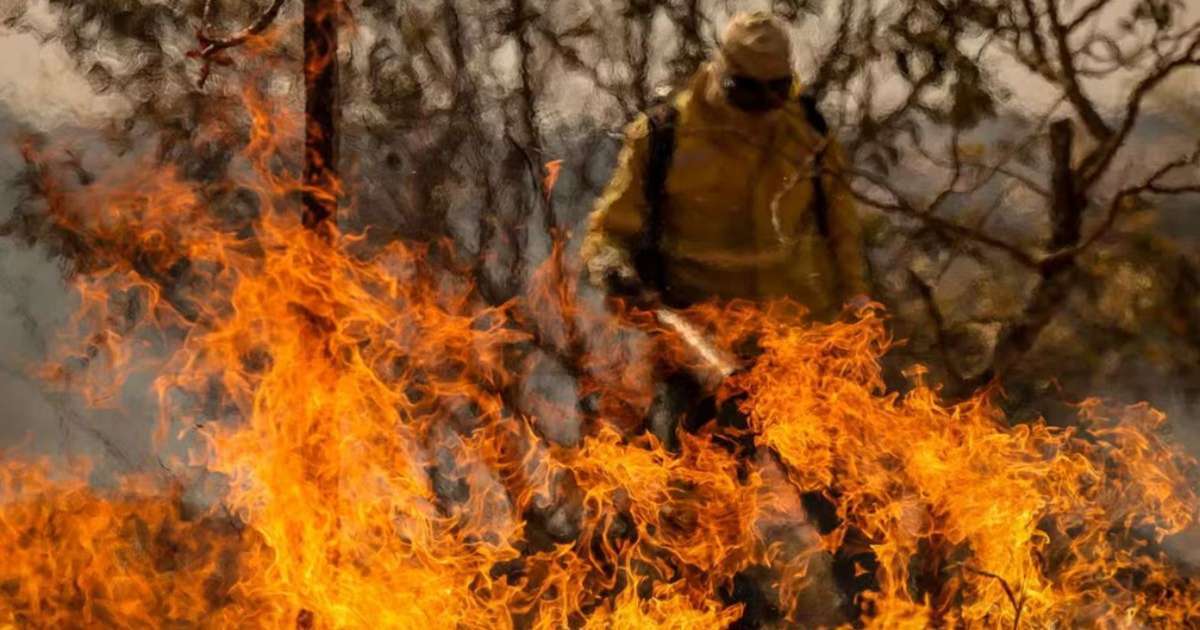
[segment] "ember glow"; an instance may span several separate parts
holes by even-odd
[[[802,618],[811,561],[828,552],[859,557],[855,570],[872,585],[862,597],[864,621],[873,627],[1135,627],[1192,624],[1200,615],[1196,583],[1175,573],[1154,544],[1191,524],[1197,511],[1190,460],[1156,435],[1164,418],[1146,406],[1112,410],[1097,400],[1081,404],[1078,428],[1009,424],[985,394],[951,406],[921,381],[904,397],[885,392],[878,360],[890,343],[878,310],[826,326],[809,323],[786,304],[705,306],[684,314],[729,349],[753,337],[760,352],[750,369],[725,381],[719,396],[744,411],[750,426],[714,422],[682,434],[678,451],[667,450],[639,428],[650,399],[648,352],[688,355],[622,329],[612,317],[578,301],[560,249],[546,262],[527,298],[489,308],[451,263],[424,245],[398,242],[370,252],[354,233],[319,234],[300,225],[299,177],[277,157],[298,145],[298,117],[248,93],[253,134],[242,155],[244,179],[200,186],[151,163],[74,188],[62,184],[53,151],[28,147],[50,196],[49,220],[85,248],[87,265],[74,276],[81,304],[45,377],[96,404],[110,402],[133,372],[153,368],[160,413],[158,440],[191,435],[201,444],[186,463],[227,479],[224,497],[200,505],[158,477],[130,478],[111,491],[90,486],[85,464],[67,467],[6,452],[0,482],[0,627],[479,628],[713,628],[735,623],[744,609],[730,594],[735,576],[753,566],[771,567],[785,617]],[[556,414],[580,414],[583,404],[540,397],[537,423],[512,400],[537,361],[534,346],[578,354],[577,395],[591,399],[583,435],[570,446],[545,440]],[[258,215],[238,223],[215,210],[234,188],[257,197]],[[837,512],[822,533],[803,516],[801,493],[820,493]]]

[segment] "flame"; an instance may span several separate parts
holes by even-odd
[[[857,319],[817,325],[788,303],[708,305],[681,314],[728,349],[753,338],[758,351],[751,368],[724,381],[719,398],[737,405],[749,422],[744,429],[714,421],[681,436],[674,452],[639,430],[652,395],[653,362],[696,360],[578,299],[560,246],[535,276],[528,296],[500,306],[488,306],[458,273],[434,262],[427,245],[396,243],[364,254],[361,237],[332,230],[329,238],[302,227],[297,199],[305,184],[281,157],[301,144],[298,117],[247,91],[249,137],[235,181],[197,185],[171,168],[143,164],[74,188],[58,176],[54,155],[26,148],[48,194],[47,219],[61,237],[83,249],[75,284],[81,303],[44,376],[97,404],[111,403],[134,372],[152,370],[159,411],[156,440],[193,439],[197,445],[185,464],[222,477],[228,488],[216,502],[187,500],[181,485],[135,476],[108,491],[88,483],[88,471],[6,454],[0,470],[0,540],[10,556],[0,566],[0,623],[10,626],[397,627],[726,627],[739,619],[745,607],[727,595],[735,576],[755,565],[771,568],[785,617],[797,619],[813,561],[824,552],[870,552],[858,571],[875,582],[862,599],[865,623],[874,627],[1190,624],[1198,617],[1195,582],[1177,575],[1153,545],[1193,523],[1192,461],[1157,435],[1164,417],[1146,406],[1114,410],[1095,400],[1080,405],[1080,426],[1064,430],[1039,422],[1010,426],[987,392],[960,404],[946,404],[919,377],[905,396],[885,391],[878,360],[890,345],[880,312],[867,309]],[[577,400],[540,397],[531,412],[515,402],[526,376],[554,355],[572,357],[574,396],[594,401],[586,414]],[[837,525],[820,535],[805,520],[799,493],[822,493],[836,507]],[[552,444],[542,434],[568,421],[584,423],[576,442]],[[253,210],[238,218],[227,206],[248,194]],[[654,329],[653,316],[632,311],[627,318]]]
[[[563,160],[553,160],[546,163],[544,166],[546,173],[543,179],[543,189],[546,200],[550,198],[560,174]]]
[[[830,549],[842,545],[850,531],[866,539],[878,563],[878,591],[869,597],[879,625],[927,625],[932,620],[966,626],[1092,624],[1138,617],[1181,624],[1195,614],[1193,583],[1175,579],[1147,547],[1192,524],[1198,503],[1188,479],[1193,463],[1177,448],[1156,437],[1165,417],[1145,405],[1110,410],[1094,399],[1081,404],[1081,426],[1062,430],[1039,422],[1011,427],[985,394],[956,405],[941,404],[933,388],[920,383],[903,398],[886,393],[876,359],[888,344],[881,318],[871,312],[855,324],[819,328],[791,325],[752,310],[734,316],[755,322],[765,354],[738,384],[758,443],[779,454],[798,488],[834,495],[841,524],[825,538]],[[940,588],[920,588],[931,570],[942,575]],[[1157,583],[1151,588],[1132,584],[1141,579]]]

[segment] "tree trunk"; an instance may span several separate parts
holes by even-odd
[[[305,135],[303,211],[302,219],[304,226],[328,237],[331,223],[336,224],[340,184],[337,174],[338,64],[338,0],[304,0],[304,62],[306,121]],[[314,430],[323,431],[322,423],[327,423],[328,444],[316,445],[305,457],[312,465],[314,480],[325,503],[338,513],[326,554],[329,564],[334,567],[340,565],[340,539],[341,533],[340,506],[341,459],[338,445],[341,441],[340,418],[330,413],[315,420]],[[317,625],[312,611],[302,610],[296,620],[296,628],[311,628]]]
[[[1077,281],[1074,255],[1058,259],[1053,265],[1044,265],[1040,271],[1041,277],[1029,303],[1021,317],[1000,338],[996,347],[992,369],[980,377],[986,380],[1005,376],[1034,346],[1041,333],[1068,299],[1071,289]],[[1078,246],[1081,237],[1082,217],[1088,202],[1072,164],[1074,138],[1072,123],[1064,119],[1052,124],[1050,130],[1050,146],[1053,163],[1052,185],[1053,189],[1053,205],[1051,209],[1052,231],[1049,248],[1052,253]]]
[[[337,60],[338,40],[337,22],[338,0],[304,0],[304,61],[306,117],[305,155],[303,179],[305,186],[303,197],[303,221],[305,226],[315,229],[325,221],[336,217],[339,186],[336,169],[337,164],[338,68]]]

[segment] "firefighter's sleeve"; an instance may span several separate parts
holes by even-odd
[[[644,173],[647,161],[649,126],[644,114],[626,127],[624,143],[618,157],[617,165],[609,182],[588,219],[587,231],[581,249],[581,258],[590,283],[603,288],[614,273],[628,281],[634,280],[632,253],[642,232],[648,211],[644,188]]]
[[[845,156],[841,146],[835,142],[830,145],[826,158],[825,190],[829,192],[829,221],[831,244],[837,269],[843,299],[869,294],[870,289],[867,277],[867,268],[863,248],[863,236],[861,223],[849,184],[848,175],[844,172]]]

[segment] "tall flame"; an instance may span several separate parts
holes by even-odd
[[[300,125],[249,92],[251,132],[240,180],[199,186],[169,168],[142,166],[71,190],[57,178],[52,157],[27,150],[42,169],[50,222],[86,252],[76,285],[82,301],[56,360],[43,374],[98,403],[110,401],[136,370],[154,369],[159,412],[158,441],[193,435],[200,443],[187,463],[224,476],[229,489],[211,505],[185,501],[182,488],[138,477],[109,492],[90,486],[86,468],[67,469],[8,453],[0,470],[0,623],[18,627],[426,627],[725,627],[740,618],[744,607],[728,595],[735,576],[753,566],[771,567],[786,616],[798,618],[812,558],[824,552],[868,551],[859,569],[875,582],[863,599],[865,620],[877,627],[1187,624],[1197,619],[1196,584],[1175,574],[1153,544],[1191,524],[1197,508],[1189,459],[1156,435],[1164,417],[1146,406],[1111,410],[1096,400],[1081,404],[1078,428],[1053,428],[1041,422],[1011,426],[985,394],[951,406],[920,381],[903,397],[884,389],[878,360],[889,344],[880,313],[866,309],[853,321],[814,325],[788,304],[703,306],[684,314],[727,346],[753,336],[760,351],[751,369],[726,381],[720,396],[740,406],[749,428],[709,422],[668,450],[638,428],[651,398],[647,383],[655,353],[687,359],[576,299],[557,249],[524,299],[488,307],[454,271],[432,261],[425,246],[394,243],[367,255],[355,234],[322,237],[299,225],[298,175],[276,167],[282,148],[296,146]],[[537,368],[539,352],[573,355],[578,396],[593,399],[580,441],[552,445],[541,434],[581,410],[577,401],[543,396],[534,419],[515,402],[526,372]],[[799,493],[822,493],[837,510],[836,524],[820,535],[804,519]],[[213,210],[249,191],[257,209],[250,220]]]

